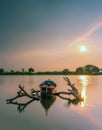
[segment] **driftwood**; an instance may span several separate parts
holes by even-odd
[[[36,90],[33,88],[32,87],[31,92],[30,94],[26,92],[27,91],[23,88],[25,87],[20,85],[18,86],[20,90],[18,91],[16,96],[12,98],[6,100],[7,102],[7,104],[14,104],[18,106],[18,111],[20,112],[24,110],[28,104],[29,104],[34,101],[38,101],[41,100],[41,90]],[[77,101],[77,103],[83,100],[80,95],[77,88],[76,89],[75,84],[72,84],[68,77],[64,77],[64,79],[71,88],[72,89],[66,89],[69,91],[64,92],[66,91],[52,93],[52,96],[55,95],[60,97],[61,99],[68,100],[68,104],[69,103],[75,104]],[[31,99],[29,101],[25,103],[21,103],[17,102],[16,98],[17,99],[23,97],[27,97]],[[74,99],[67,98],[62,96],[63,95],[73,95],[74,97]]]
[[[75,84],[72,84],[68,77],[64,77],[64,79],[67,83],[72,89],[70,90],[69,88],[68,90],[70,93],[71,94],[75,97],[81,100],[82,100],[81,96],[78,91],[78,90],[75,86]]]
[[[6,103],[11,103],[13,101],[18,98],[25,97],[25,96],[34,100],[40,100],[40,95],[38,93],[41,91],[39,90],[37,91],[33,89],[31,89],[31,94],[29,94],[23,89],[25,88],[20,85],[18,86],[20,90],[17,92],[17,96],[14,97],[6,100],[8,102]]]
[[[65,92],[58,92],[54,93],[54,95],[58,95],[59,97],[63,97],[59,95],[62,95],[60,94],[72,95],[80,101],[84,100],[82,99],[80,94],[79,94],[78,90],[75,86],[75,84],[72,84],[68,77],[64,77],[63,79],[64,79],[71,88],[72,89],[66,89],[69,91]],[[68,97],[67,99],[69,99]]]
[[[31,90],[31,94],[28,94],[24,88],[25,87],[20,85],[18,86],[20,90],[18,91],[16,96],[12,98],[6,100],[7,104],[11,104],[19,106],[17,108],[17,110],[20,112],[24,111],[24,110],[28,105],[34,101],[39,101],[40,99],[40,94],[38,94],[42,91],[40,90],[36,90],[32,88]],[[16,98],[17,99],[23,97],[27,97],[31,99],[29,101],[25,103],[21,103],[17,102]]]

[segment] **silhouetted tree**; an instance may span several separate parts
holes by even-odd
[[[99,72],[100,70],[97,66],[91,65],[85,65],[87,66],[77,68],[76,71],[76,73],[81,74],[94,74]]]
[[[84,67],[85,73],[89,74],[98,73],[100,69],[96,66],[92,65],[87,65]]]
[[[22,70],[23,74],[25,71],[23,67]]]
[[[69,70],[67,69],[65,69],[63,70],[62,71],[63,74],[68,74],[69,72]]]
[[[30,73],[34,73],[34,69],[33,68],[29,68],[28,71]]]
[[[13,70],[9,71],[13,73],[15,71]]]
[[[4,69],[2,68],[0,68],[0,73],[3,73],[4,71]]]
[[[83,74],[83,70],[84,72],[83,67],[79,67],[76,69],[76,73],[81,74]]]

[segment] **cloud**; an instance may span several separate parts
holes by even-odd
[[[82,43],[87,43],[85,42],[90,41],[90,39],[93,35],[95,33],[100,29],[102,28],[102,22],[98,22],[100,23],[97,23],[88,30],[90,31],[88,31],[79,37],[74,40],[73,41],[71,44],[71,46]]]

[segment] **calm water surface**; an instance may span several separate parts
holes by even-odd
[[[45,80],[50,78],[52,80],[56,82],[57,86],[57,91],[66,91],[68,87],[66,82],[63,80],[63,76],[0,76],[0,129],[3,130],[55,130],[102,130],[102,80],[102,76],[67,76],[70,78],[71,82],[75,83],[76,86],[84,99],[84,101],[80,103],[74,103],[70,101],[64,100],[58,97],[54,98],[52,101],[46,102],[34,101],[25,107],[24,111],[20,112],[17,109],[17,105],[10,104],[6,104],[6,99],[16,96],[16,92],[19,90],[18,85],[21,84],[25,86],[26,91],[30,92],[30,89],[33,88],[39,89],[39,84]],[[25,103],[26,102],[30,100],[27,98],[25,99],[19,100],[17,101]],[[68,97],[72,99],[71,95]]]

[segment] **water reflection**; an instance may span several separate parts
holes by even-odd
[[[56,96],[53,95],[49,97],[44,98],[46,97],[41,97],[40,102],[44,109],[45,109],[46,115],[47,116],[49,108],[52,106],[56,99]],[[23,112],[28,105],[35,101],[39,101],[40,100],[32,99],[26,102],[22,102],[22,103],[15,101],[8,101],[7,104],[12,104],[17,106],[17,110],[19,113]]]
[[[27,106],[36,101],[40,101],[41,106],[45,109],[45,115],[47,116],[48,115],[48,111],[53,105],[56,100],[57,96],[54,95],[50,96],[46,96],[46,97],[41,96],[40,99],[41,100],[33,99],[30,100],[26,102],[25,101],[24,99],[23,102],[18,102],[17,99],[16,101],[14,96],[14,98],[10,99],[7,99],[7,104],[11,104],[17,106],[17,111],[20,113],[25,111],[23,110],[25,110]],[[67,101],[68,107],[71,105],[78,105],[79,102],[80,104],[80,100],[77,98],[70,98],[64,97],[61,95],[58,96],[58,97],[62,99]],[[15,100],[11,100],[13,99]]]
[[[87,87],[89,83],[89,79],[90,81],[89,76],[79,76],[79,79],[82,85],[81,96],[84,100],[80,103],[81,108],[82,107],[86,107],[85,106],[87,99],[87,91],[88,87]]]
[[[28,100],[30,101],[24,103],[20,103],[16,101],[7,102],[7,104],[12,104],[17,106],[17,110],[19,113],[23,112],[28,105],[35,101],[33,98],[32,100]]]
[[[74,103],[67,100],[60,99],[57,95],[57,97],[48,110],[48,115],[46,118],[45,111],[45,110],[41,104],[40,101],[33,101],[24,108],[25,112],[21,109],[23,113],[21,114],[20,114],[14,109],[18,107],[19,106],[10,104],[12,105],[5,104],[6,99],[12,97],[10,96],[15,96],[18,89],[17,87],[19,83],[24,84],[28,92],[31,92],[28,90],[33,87],[37,89],[40,82],[41,82],[46,79],[51,78],[58,84],[57,91],[63,91],[67,89],[67,85],[66,84],[63,80],[63,76],[51,76],[53,77],[47,76],[4,76],[6,77],[1,77],[2,79],[0,83],[0,100],[0,112],[1,118],[0,122],[2,122],[0,125],[1,130],[15,130],[19,129],[30,130],[34,129],[35,130],[64,130],[86,130],[84,129],[94,130],[99,129],[97,130],[102,130],[102,126],[101,122],[102,118],[102,101],[101,103],[102,95],[101,93],[102,89],[102,76],[93,76],[85,77],[87,76],[82,76],[87,83],[86,88],[86,96],[87,96],[84,109],[80,108],[80,101],[78,105],[71,104]],[[75,82],[75,83],[78,88],[79,92],[82,92],[83,86],[82,84],[83,78],[79,79],[78,80],[79,76],[69,76],[70,79]],[[26,98],[18,100],[17,101],[23,103],[24,103],[29,100]],[[31,85],[29,81],[30,79],[31,78],[32,78],[34,83],[35,84]],[[69,95],[68,98],[74,98]],[[24,106],[20,106],[20,108],[23,107]],[[70,106],[68,107],[69,102]]]
[[[46,115],[47,116],[49,108],[52,106],[56,99],[56,96],[51,95],[53,96],[44,98],[42,97],[40,101],[40,102],[44,109],[45,109]]]

